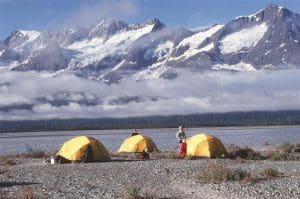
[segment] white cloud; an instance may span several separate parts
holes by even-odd
[[[299,70],[283,70],[279,71],[237,72],[239,73],[220,72],[194,73],[179,71],[181,75],[175,80],[156,79],[141,81],[137,81],[130,79],[125,80],[117,85],[107,85],[103,83],[80,78],[70,74],[52,77],[51,75],[47,75],[34,72],[1,72],[0,87],[0,119],[14,120],[19,119],[64,118],[87,118],[141,116],[156,115],[188,114],[197,113],[239,111],[268,110],[300,110],[300,89]],[[123,96],[134,99],[125,104],[118,103],[118,101],[126,101]],[[25,107],[15,106],[27,104],[30,107]]]
[[[62,25],[63,26],[80,26],[87,27],[94,24],[99,23],[99,20],[110,17],[112,18],[121,19],[128,16],[133,16],[139,13],[140,9],[135,1],[136,0],[101,0],[96,3],[90,4],[83,4],[71,14],[63,20]]]

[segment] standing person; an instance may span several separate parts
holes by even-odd
[[[178,130],[176,134],[176,137],[178,141],[178,143],[182,143],[184,139],[185,141],[186,137],[186,136],[183,125],[180,125],[178,128]]]
[[[185,132],[183,126],[184,125],[180,125],[177,132],[176,137],[178,140],[179,145],[178,148],[178,157],[182,159],[183,158],[186,156],[187,145],[185,141],[186,137]]]
[[[139,135],[138,131],[135,129],[134,129],[131,134],[131,136]]]

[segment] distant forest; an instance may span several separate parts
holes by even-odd
[[[220,113],[195,114],[191,115],[156,116],[120,118],[108,118],[86,119],[62,119],[40,120],[12,121],[0,121],[0,132],[34,131],[45,131],[50,130],[54,131],[59,130],[84,130],[107,129],[131,129],[138,128],[136,129],[149,128],[172,128],[183,124],[187,127],[199,127],[244,126],[256,126],[279,125],[300,125],[300,111],[256,111],[252,112],[242,112]]]

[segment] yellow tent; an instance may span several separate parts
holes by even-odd
[[[157,148],[155,144],[152,140],[152,139],[146,136],[139,134],[140,135],[135,135],[125,139],[118,151],[119,152],[144,152],[142,151],[148,152],[152,152],[157,150]]]
[[[220,140],[213,136],[208,134],[198,134],[191,137],[186,140],[187,144],[187,154],[188,156],[201,157],[215,158],[222,157],[226,157],[227,153],[225,148],[223,144],[222,144]]]
[[[92,161],[109,161],[110,159],[110,155],[109,153],[101,142],[94,138],[85,136],[79,136],[65,142],[57,154],[58,155],[68,160],[73,161],[78,161],[82,160],[83,156],[89,145],[91,146],[92,154]]]

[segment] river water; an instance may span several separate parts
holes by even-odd
[[[126,137],[130,136],[131,130],[124,129],[122,130],[96,130],[74,131],[58,131],[36,132],[0,133],[0,148],[1,154],[11,154],[15,153],[26,152],[28,146],[47,151],[51,151],[58,150],[65,141],[76,136],[82,135],[86,135],[94,137],[101,141],[109,151],[116,151]],[[232,127],[198,128],[189,128],[185,129],[187,136],[191,136],[200,133],[208,133],[217,137],[226,145],[231,144],[235,144],[241,146],[248,146],[254,148],[259,148],[266,142],[270,144],[296,143],[300,143],[300,126],[283,126],[277,127]],[[171,150],[176,148],[177,144],[175,136],[177,129],[167,128],[169,129],[141,129],[139,132],[151,137],[160,150]]]

